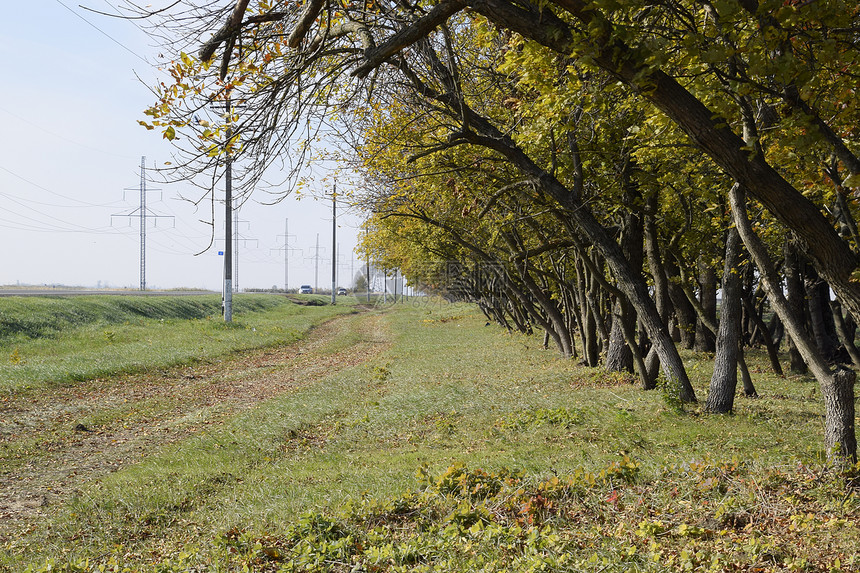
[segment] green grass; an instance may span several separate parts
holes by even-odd
[[[680,411],[658,392],[642,392],[625,377],[587,369],[540,348],[540,339],[500,332],[471,307],[404,305],[384,314],[394,344],[381,357],[269,402],[215,429],[87,486],[34,532],[10,543],[3,564],[85,563],[82,569],[183,571],[187,570],[384,571],[523,571],[527,570],[598,571],[773,570],[827,571],[860,565],[860,502],[850,477],[823,471],[821,406],[808,379],[780,379],[766,373],[764,357],[749,353],[761,400],[738,399],[735,415],[709,417],[693,406]],[[700,399],[704,399],[710,373],[708,356],[686,356]],[[345,339],[331,342],[331,349],[350,342]]]
[[[77,381],[207,360],[231,352],[291,342],[303,336],[310,327],[329,317],[351,311],[349,305],[312,307],[293,304],[283,297],[264,295],[237,295],[234,300],[234,322],[227,325],[220,317],[220,298],[217,294],[181,297],[95,296],[65,297],[0,297],[0,392],[34,389]]]

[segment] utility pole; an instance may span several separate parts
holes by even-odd
[[[289,266],[288,262],[289,256],[289,243],[288,222],[288,218],[285,218],[285,230],[284,239],[285,243],[284,248],[284,265],[285,270],[284,279],[284,288],[285,294],[288,290],[289,276]]]
[[[316,234],[315,259],[315,278],[314,287],[315,291],[318,290],[318,282],[319,260],[319,249],[320,251],[319,242],[319,233]]]
[[[232,284],[232,290],[234,294],[240,292],[238,275],[239,277],[239,253],[241,244],[247,245],[248,242],[259,243],[258,239],[249,237],[242,234],[240,230],[242,224],[247,224],[246,228],[250,231],[250,221],[239,219],[239,203],[237,197],[233,204],[232,211],[232,228],[231,235],[227,236],[227,229],[225,223],[225,239],[216,238],[216,244],[224,241],[227,243],[227,247],[231,249],[233,265]]]
[[[145,252],[146,236],[146,190],[145,167],[145,156],[142,155],[140,169],[140,207],[139,211],[140,243],[140,291],[146,291],[146,256]]]
[[[271,250],[284,250],[284,291],[288,291],[289,275],[289,256],[291,252],[297,251],[301,251],[301,249],[295,249],[290,247],[290,237],[294,238],[297,236],[288,234],[288,217],[285,222],[284,246],[281,248]]]
[[[370,255],[369,250],[367,254],[366,265],[366,286],[367,284],[366,291],[366,299],[368,303],[371,301],[371,282],[370,267],[371,269],[370,260]]]
[[[226,182],[225,189],[225,245],[223,299],[223,313],[225,322],[232,322],[232,296],[233,292],[232,277],[232,245],[231,241],[232,235],[232,174],[230,150],[230,140],[232,136],[232,114],[229,96],[224,104],[228,118],[228,125],[226,133],[226,139],[225,178]]]
[[[234,292],[239,292],[239,214],[239,207],[238,202],[233,208],[233,238],[234,244],[233,253],[234,265],[233,284]]]
[[[169,218],[175,219],[173,216],[161,215],[151,211],[146,205],[146,195],[148,191],[160,191],[160,189],[147,189],[146,185],[145,164],[146,157],[142,155],[140,165],[140,183],[139,181],[140,203],[138,208],[127,213],[112,214],[110,218],[117,217],[137,218],[139,222],[140,242],[140,283],[139,290],[146,291],[146,235],[147,219]],[[134,190],[134,188],[127,188],[124,190]]]
[[[331,281],[332,285],[331,298],[331,304],[336,305],[337,273],[337,261],[338,257],[336,223],[336,185],[334,185],[332,195],[332,247],[333,251],[332,256],[332,268]]]

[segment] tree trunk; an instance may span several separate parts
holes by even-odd
[[[657,193],[653,193],[646,199],[646,215],[644,221],[644,231],[646,252],[648,264],[654,285],[654,292],[653,299],[658,313],[665,328],[668,329],[672,319],[673,309],[669,295],[668,280],[666,275],[660,250],[655,218],[659,198]],[[645,374],[643,378],[643,388],[647,390],[656,388],[656,381],[660,367],[658,354],[652,346],[646,354],[645,363]]]
[[[668,281],[663,264],[659,244],[659,239],[654,218],[654,213],[657,208],[658,196],[655,192],[647,199],[647,211],[644,221],[644,232],[647,260],[654,286],[654,300],[656,308],[664,323],[668,327],[672,310],[668,289]]]
[[[578,261],[576,268],[577,274],[576,291],[578,302],[578,310],[579,318],[578,323],[583,352],[583,363],[589,366],[596,366],[598,361],[598,354],[599,354],[596,331],[596,326],[587,287],[587,281],[588,268],[583,261]]]
[[[628,346],[625,336],[625,328],[622,322],[624,318],[622,314],[621,302],[617,299],[613,307],[613,314],[612,325],[610,330],[609,343],[605,361],[605,367],[607,371],[614,372],[633,372],[633,355]]]
[[[668,285],[669,296],[675,311],[675,316],[679,333],[679,340],[683,348],[688,349],[693,349],[695,344],[697,316],[695,310],[680,285],[680,273],[677,262],[672,258],[670,258],[665,261],[664,267],[669,278]]]
[[[758,397],[758,395],[754,385],[747,365],[745,359],[742,341],[740,341],[740,346],[738,352],[738,365],[742,378],[743,391],[745,396],[750,397]]]
[[[822,382],[822,392],[824,396],[826,416],[825,429],[825,443],[827,451],[830,456],[840,457],[853,462],[857,461],[857,446],[855,430],[855,398],[854,387],[856,380],[856,373],[852,370],[837,366],[836,372],[826,380],[826,387]]]
[[[586,307],[583,312],[584,316],[584,323],[583,358],[585,365],[596,368],[599,364],[599,359],[600,347],[597,334],[597,325],[594,317],[594,313],[590,310],[592,303],[590,300],[590,296],[586,295]]]
[[[815,340],[823,357],[830,362],[834,361],[838,355],[838,345],[832,313],[829,303],[829,285],[817,277],[812,268],[808,270],[805,282],[811,329]]]
[[[624,319],[620,322],[625,329],[624,335],[629,347],[635,370],[640,380],[641,385],[643,389],[648,390],[656,388],[657,368],[653,368],[653,374],[647,368],[642,349],[637,342],[635,330],[636,324],[634,311],[628,301],[622,301],[622,311]]]
[[[801,275],[800,262],[796,248],[790,239],[786,239],[783,247],[785,260],[784,269],[787,303],[790,311],[802,325],[806,322],[804,318],[807,312],[805,298],[805,292]],[[805,374],[808,369],[791,335],[789,341],[789,368],[792,373]]]
[[[778,316],[774,313],[768,326],[768,330],[770,334],[777,352],[779,352],[782,341],[784,337],[784,328]]]
[[[624,305],[619,296],[613,305],[612,324],[606,355],[606,367],[607,371],[634,372],[634,359],[632,345],[628,345],[628,337],[635,323],[635,316],[630,305]],[[644,255],[643,250],[644,228],[642,219],[637,211],[631,211],[625,215],[620,243],[622,251],[629,262],[632,270],[641,275]],[[625,204],[634,205],[640,196],[638,190],[632,182],[630,175],[632,164],[627,162],[624,170],[623,179],[625,190]]]
[[[848,327],[844,318],[843,318],[841,305],[838,299],[831,302],[831,307],[833,315],[835,326],[840,339],[850,358],[855,368],[860,368],[860,354],[854,343],[855,332]]]
[[[787,301],[780,288],[780,278],[777,274],[766,249],[754,232],[747,216],[745,195],[741,185],[735,184],[729,193],[733,218],[746,247],[761,274],[762,284],[773,306],[820,386],[825,404],[825,447],[829,458],[850,460],[853,464],[857,459],[857,447],[854,423],[854,389],[855,373],[841,368],[833,373],[796,316],[792,314]]]
[[[716,323],[716,312],[717,308],[716,291],[716,273],[713,267],[700,260],[699,265],[699,274],[700,278],[699,282],[700,290],[699,300],[703,310],[712,321]],[[701,320],[697,320],[696,324],[695,343],[695,349],[700,352],[714,352],[716,348],[714,335],[704,324]]]
[[[784,375],[779,359],[777,346],[774,342],[770,332],[763,320],[752,306],[747,297],[742,300],[747,308],[747,312],[756,323],[758,331],[766,347],[772,370],[778,376],[783,377]]]
[[[587,295],[589,303],[588,307],[591,311],[596,329],[596,333],[598,338],[597,354],[605,354],[608,350],[610,335],[609,328],[606,315],[604,302],[605,298],[599,282],[596,278],[595,273],[588,274],[589,284]],[[593,365],[596,368],[599,363],[599,356],[597,360]]]
[[[741,240],[736,228],[729,230],[726,246],[725,263],[722,284],[722,302],[716,344],[716,353],[713,372],[706,404],[706,411],[714,413],[728,413],[732,411],[737,382],[738,358],[740,344],[741,280],[737,268],[740,261]]]

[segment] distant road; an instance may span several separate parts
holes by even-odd
[[[54,288],[36,288],[32,289],[0,289],[0,297],[19,296],[77,296],[100,295],[129,296],[183,296],[202,295],[219,294],[219,291],[159,291],[119,290],[95,289],[91,290]]]

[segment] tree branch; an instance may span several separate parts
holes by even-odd
[[[199,57],[201,61],[207,61],[212,58],[216,50],[222,43],[235,35],[240,28],[242,23],[244,13],[250,0],[237,0],[236,5],[233,10],[229,19],[216,34],[206,42],[200,50]],[[224,58],[229,61],[229,49],[225,54]]]
[[[321,11],[325,3],[325,0],[309,0],[306,4],[304,9],[295,28],[288,38],[288,46],[292,48],[297,48],[307,34],[311,26]]]
[[[366,51],[363,64],[351,72],[354,77],[364,78],[374,69],[405,48],[426,37],[431,31],[444,22],[451,16],[466,7],[466,0],[443,0],[426,14],[407,27],[397,32],[377,47]]]

